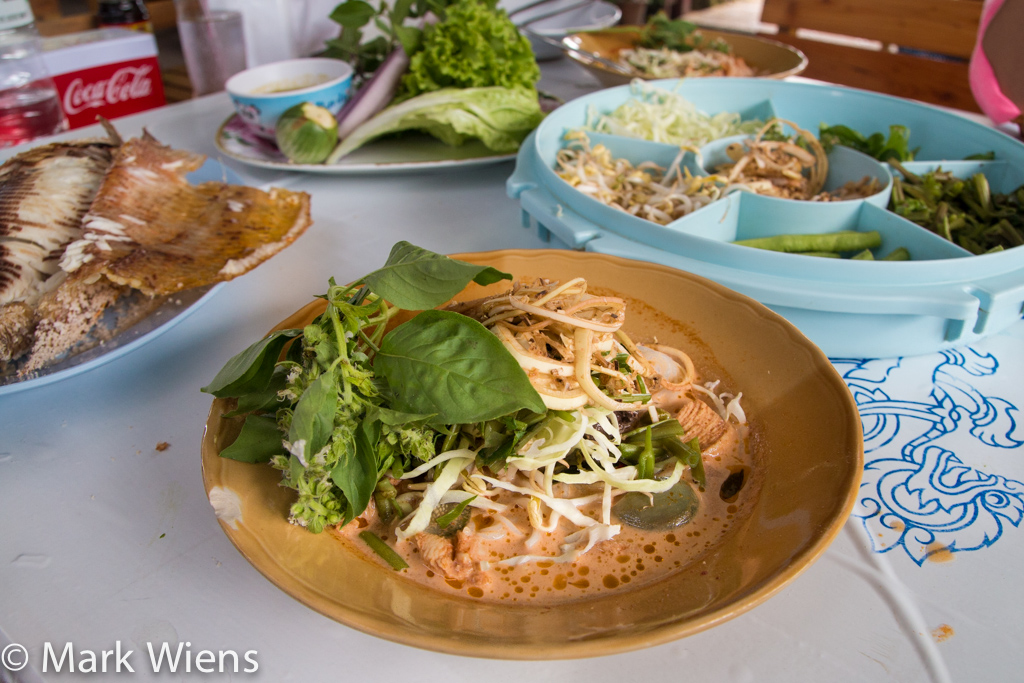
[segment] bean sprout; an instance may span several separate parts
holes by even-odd
[[[587,135],[581,131],[569,134],[569,144],[559,152],[557,158],[557,171],[560,177],[578,190],[616,209],[664,225],[691,213],[724,195],[724,184],[715,176],[695,176],[681,166],[682,158],[687,148],[682,148],[667,170],[649,161],[633,166],[627,159],[613,159],[610,150],[600,144],[591,147]]]

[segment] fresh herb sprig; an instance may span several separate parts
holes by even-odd
[[[485,286],[512,277],[496,269],[451,259],[404,242],[397,243],[384,266],[347,287],[330,282],[325,311],[302,330],[280,330],[233,357],[203,391],[220,398],[236,398],[239,408],[229,415],[248,412],[239,437],[220,455],[245,462],[268,463],[282,471],[283,485],[299,493],[291,509],[291,521],[318,533],[328,526],[346,523],[363,512],[373,497],[389,502],[388,476],[397,476],[434,456],[439,442],[450,447],[464,425],[488,424],[504,433],[503,423],[510,427],[499,441],[514,440],[523,414],[544,413],[544,404],[513,357],[479,322],[453,312],[430,310],[449,301],[471,281]],[[389,324],[401,310],[424,311],[391,330]],[[278,360],[290,341],[284,360]]]
[[[364,0],[346,0],[335,7],[328,17],[342,27],[338,37],[326,41],[324,56],[341,59],[352,64],[357,79],[361,80],[372,74],[395,48],[401,45],[410,56],[418,47],[422,38],[422,28],[406,21],[426,17],[428,13],[444,18],[445,10],[454,0],[397,0],[393,3],[380,0],[376,6]],[[373,37],[364,41],[368,33],[376,33]],[[366,31],[372,26],[377,31]]]
[[[689,52],[695,50],[712,50],[730,54],[731,48],[727,41],[719,38],[712,38],[701,32],[696,24],[684,19],[670,19],[662,10],[648,19],[643,26],[618,26],[603,30],[607,32],[639,32],[636,46],[651,49],[666,49],[678,52]]]
[[[913,161],[918,148],[911,149],[909,145],[910,131],[905,125],[890,125],[887,138],[882,132],[875,132],[867,136],[845,125],[820,125],[819,139],[826,151],[830,151],[834,145],[842,145],[863,153],[883,162],[894,160],[898,162]]]

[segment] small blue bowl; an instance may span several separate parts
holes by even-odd
[[[280,115],[296,104],[311,102],[327,109],[336,115],[348,99],[354,70],[347,62],[328,58],[302,58],[266,64],[236,74],[228,80],[225,87],[231,98],[238,115],[258,134],[271,140],[275,139],[275,127]]]

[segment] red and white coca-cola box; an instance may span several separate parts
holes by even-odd
[[[158,62],[156,41],[152,34],[120,28],[104,28],[95,30],[43,39],[43,58],[59,92],[63,109],[72,129],[94,124],[99,116],[112,119],[165,105],[165,99]]]

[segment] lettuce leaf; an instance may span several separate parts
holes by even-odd
[[[446,8],[444,21],[424,27],[419,49],[410,53],[410,68],[403,78],[396,102],[425,93],[447,88],[470,88],[494,86],[534,88],[540,77],[540,71],[528,39],[520,33],[504,10],[495,9],[495,0],[460,0]]]
[[[424,94],[391,106],[357,128],[337,146],[325,163],[334,163],[369,142],[384,135],[412,130],[425,132],[452,146],[457,146],[472,138],[480,139],[488,148],[498,153],[516,151],[523,140],[540,122],[544,115],[540,108],[537,92],[533,89],[491,86],[482,88],[448,88]]]

